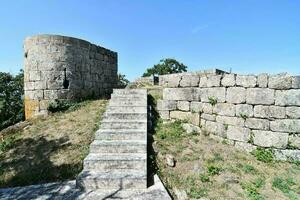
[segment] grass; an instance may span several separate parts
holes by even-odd
[[[272,151],[265,149],[258,148],[253,154],[249,154],[242,152],[231,146],[206,136],[202,134],[198,135],[190,135],[185,133],[180,124],[180,121],[166,122],[159,120],[155,129],[153,137],[160,156],[156,156],[157,172],[174,198],[177,199],[173,190],[175,188],[185,191],[190,199],[195,199],[203,197],[210,199],[248,199],[253,200],[272,199],[276,200],[293,199],[300,199],[300,166],[298,163],[280,162],[275,161]],[[166,166],[164,158],[165,154],[170,154],[174,156],[177,162],[175,167],[171,168]]]
[[[86,156],[89,150],[89,145],[94,138],[94,134],[99,125],[101,115],[105,110],[107,100],[95,100],[82,102],[66,111],[62,112],[54,113],[45,118],[31,119],[29,125],[24,128],[17,129],[13,129],[9,132],[0,132],[0,187],[4,187],[19,186],[65,180],[74,179],[82,169],[83,160]]]

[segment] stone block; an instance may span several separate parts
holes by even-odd
[[[263,119],[251,118],[247,118],[245,122],[245,126],[252,129],[268,130],[269,130],[270,124],[269,120]]]
[[[57,90],[44,90],[44,99],[49,100],[58,99],[58,94]]]
[[[34,82],[24,82],[24,90],[34,90]]]
[[[46,89],[47,86],[45,81],[35,81],[34,84],[34,89],[37,90]]]
[[[226,89],[223,87],[216,87],[212,88],[201,88],[200,91],[200,98],[202,102],[209,102],[210,97],[211,98],[215,98],[216,99],[218,103],[224,103],[225,101],[225,97]]]
[[[29,80],[32,81],[40,81],[41,79],[41,72],[39,71],[29,71]]]
[[[190,107],[191,111],[194,112],[198,112],[212,114],[213,106],[208,103],[196,102],[192,101],[194,102],[191,102]]]
[[[216,119],[216,121],[225,125],[230,125],[242,127],[244,126],[244,120],[242,118],[234,117],[221,116],[217,116]]]
[[[195,133],[201,133],[201,131],[200,127],[192,124],[187,123],[183,123],[182,126],[182,127],[188,134]]]
[[[239,104],[237,105],[236,106],[236,116],[240,117],[242,116],[253,117],[254,111],[253,112],[253,107],[252,105],[244,104]]]
[[[199,126],[200,122],[200,118],[199,113],[195,113],[179,111],[171,111],[170,114],[170,118],[175,119],[184,120],[185,122],[185,120],[195,125]]]
[[[289,90],[276,90],[275,95],[275,105],[288,106],[300,106],[300,89],[291,89]]]
[[[209,133],[220,136],[224,138],[226,137],[225,128],[223,124],[215,122],[210,121],[206,121],[205,126],[206,131],[208,131],[208,133]]]
[[[201,78],[197,75],[195,74],[192,74],[188,75],[182,75],[182,78],[180,82],[180,87],[198,87],[200,79]]]
[[[259,74],[257,77],[257,83],[258,87],[263,88],[269,87],[268,86],[268,74],[264,73],[263,74]]]
[[[271,121],[270,124],[270,129],[273,131],[283,132],[294,133],[300,133],[300,119],[281,119],[279,120]]]
[[[159,110],[161,111],[157,111],[159,112],[159,116],[163,119],[166,120],[170,119],[170,112],[169,111]]]
[[[168,100],[158,100],[157,103],[157,109],[161,111],[163,111],[176,110],[177,108],[177,103],[176,101]]]
[[[221,81],[221,85],[227,87],[231,86],[235,86],[235,84],[236,74],[224,74],[222,79]]]
[[[177,104],[177,108],[180,110],[185,111],[189,111],[190,109],[190,102],[186,101],[178,101]]]
[[[292,134],[294,135],[290,135],[289,138],[289,146],[295,148],[300,149],[300,134]]]
[[[299,119],[300,119],[300,107],[286,107],[286,115],[288,118]]]
[[[234,104],[226,103],[218,103],[214,106],[213,107],[213,113],[217,114],[217,115],[234,116],[235,116],[235,106]]]
[[[256,149],[256,146],[249,143],[237,141],[235,143],[235,147],[238,149],[249,153]]]
[[[300,76],[296,76],[292,77],[292,88],[296,89],[300,89]]]
[[[180,82],[181,78],[181,75],[179,74],[169,74],[171,75],[167,75],[159,76],[160,83],[159,83],[161,86],[174,88],[179,87]]]
[[[166,100],[172,100],[181,101],[179,100],[185,101],[183,100],[189,101],[198,100],[197,93],[194,93],[194,89],[192,88],[165,88],[163,91],[163,99]]]
[[[222,75],[214,75],[212,76],[208,76],[207,83],[207,87],[219,87],[220,85]]]
[[[298,161],[300,160],[300,150],[293,150],[288,149],[284,150],[275,150],[274,153],[276,160],[289,161],[293,160]]]
[[[39,100],[43,99],[43,90],[35,90],[33,91],[25,91],[25,99],[35,100]]]
[[[228,89],[227,87],[226,98],[226,102],[231,103],[245,103],[246,101],[246,89],[242,87],[229,87]]]
[[[256,76],[252,75],[237,75],[236,78],[236,84],[237,86],[248,87],[246,88],[251,87],[255,87],[257,83],[257,79]]]
[[[208,114],[204,113],[202,114],[201,115],[201,119],[203,119],[207,121],[216,121],[216,115],[212,114]]]
[[[268,86],[269,88],[278,89],[288,89],[292,88],[292,76],[291,76],[287,74],[277,74],[279,75],[275,75],[269,76]]]
[[[254,144],[263,147],[271,147],[280,148],[284,148],[287,146],[288,142],[288,133],[284,133],[268,131],[257,130],[253,130],[252,132],[253,134],[253,138]]]
[[[265,88],[248,88],[246,94],[246,100],[247,104],[252,104],[256,105],[258,104],[265,105],[269,105],[274,104],[275,99],[274,98],[274,91],[273,89]]]
[[[239,127],[233,126],[228,126],[227,134],[227,138],[233,140],[239,141],[246,142],[250,139],[250,129],[246,128]]]
[[[258,106],[254,106],[254,116],[260,118],[279,118],[277,119],[285,118],[286,114],[285,111],[285,107],[273,106],[268,106],[256,105]]]

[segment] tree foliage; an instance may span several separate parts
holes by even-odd
[[[23,79],[24,75],[22,70],[21,69],[20,73],[15,76],[14,76],[9,73],[0,72],[0,130],[16,123],[20,121],[24,120],[24,103],[23,98],[24,94],[23,85]]]
[[[160,75],[176,73],[186,72],[187,70],[187,66],[182,63],[181,63],[175,59],[169,58],[165,59],[160,60],[160,62],[152,67],[147,69],[145,73],[144,72],[143,77],[145,77],[153,75]]]
[[[129,80],[125,78],[127,77],[126,76],[122,74],[119,73],[118,76],[118,84],[117,82],[118,86],[116,87],[120,88],[124,88],[129,84]]]

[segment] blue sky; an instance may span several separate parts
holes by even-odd
[[[159,62],[160,59],[169,57],[177,59],[188,66],[189,72],[208,68],[219,68],[225,70],[232,68],[233,72],[244,74],[266,72],[272,73],[287,72],[300,75],[300,1],[296,0],[287,1],[271,0],[223,0],[198,0],[184,0],[180,1],[154,0],[111,0],[107,1],[93,0],[35,0],[0,0],[0,71],[15,73],[23,66],[23,53],[22,44],[25,37],[41,33],[59,34],[81,38],[118,52],[119,60],[119,72],[123,73],[131,80],[141,75],[148,68]]]

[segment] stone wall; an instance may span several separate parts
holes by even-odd
[[[162,118],[167,119],[177,119],[186,120],[193,124],[201,127],[203,131],[206,131],[222,138],[225,138],[238,148],[251,151],[258,146],[273,149],[277,158],[283,160],[289,158],[300,160],[300,76],[293,76],[286,74],[270,75],[266,74],[252,75],[240,75],[214,72],[216,73],[201,73],[179,74],[169,75],[168,80],[160,83],[163,87],[167,87],[163,89],[163,100],[158,101],[158,109]]]
[[[83,40],[69,37],[53,35],[39,35],[31,37],[25,39],[24,46],[24,78],[25,100],[25,111],[26,119],[39,114],[46,114],[49,102],[58,99],[63,99],[72,100],[81,98],[106,96],[112,92],[112,88],[116,86],[117,80],[117,53]]]

